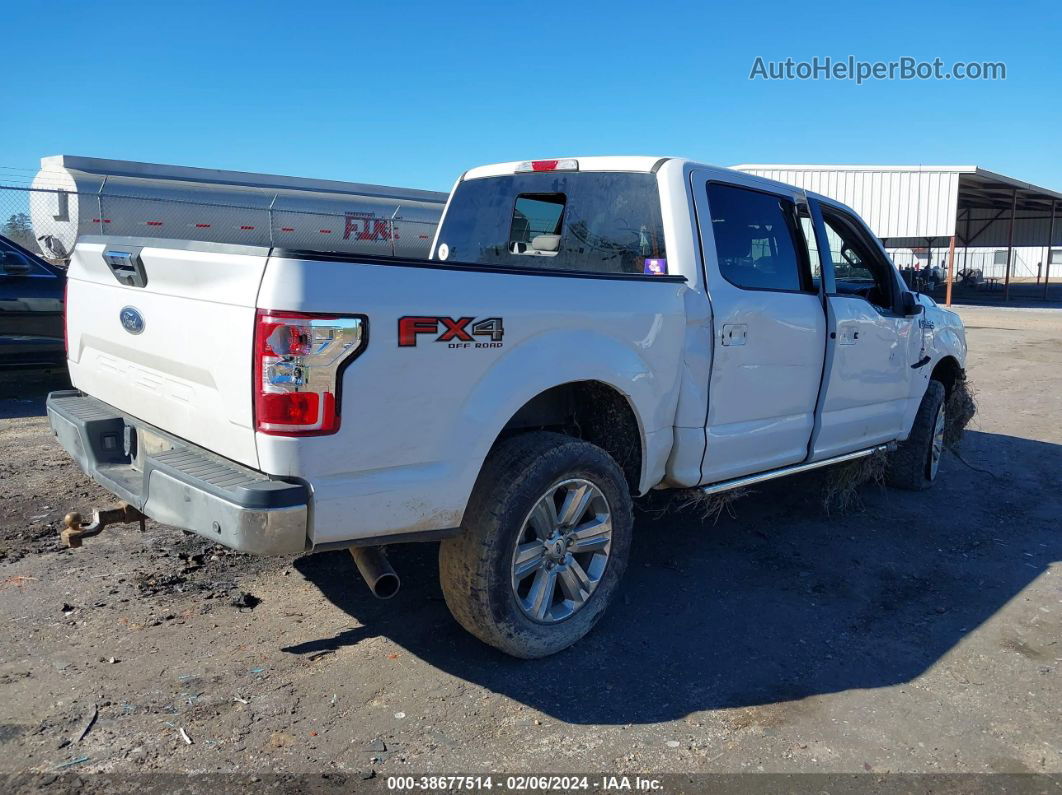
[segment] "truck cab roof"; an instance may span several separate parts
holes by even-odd
[[[570,157],[506,162],[477,166],[465,172],[457,182],[484,178],[505,176],[523,172],[555,170],[559,172],[616,172],[657,173],[666,164],[675,163],[682,173],[691,169],[716,174],[721,181],[731,181],[769,191],[782,190],[787,193],[794,190],[794,186],[739,170],[704,163],[681,157],[653,155],[620,155],[608,156]],[[810,191],[804,190],[805,195],[825,205],[839,209],[852,215],[856,214],[852,208],[830,197]]]
[[[555,170],[602,171],[618,171],[651,173],[658,169],[663,163],[674,158],[657,156],[592,156],[590,157],[572,157],[505,162],[480,166],[468,170],[463,176],[463,180],[509,175],[522,170],[552,170],[548,168],[532,169],[528,164],[544,164],[553,163],[562,164],[570,160],[578,164],[577,169],[560,167]]]

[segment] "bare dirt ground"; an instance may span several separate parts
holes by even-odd
[[[819,503],[821,474],[762,486],[713,524],[693,512],[638,514],[633,557],[620,598],[591,636],[563,654],[533,663],[508,659],[465,634],[449,616],[437,585],[434,545],[398,547],[391,554],[404,588],[390,603],[373,601],[345,552],[266,560],[236,554],[164,526],[118,527],[74,550],[60,549],[57,532],[64,512],[110,504],[111,498],[80,473],[51,438],[42,412],[47,383],[8,383],[18,396],[0,403],[0,772],[321,772],[385,775],[432,772],[822,772],[1062,772],[1062,533],[1062,312],[968,307],[961,310],[970,330],[970,375],[981,409],[960,447],[965,463],[949,455],[934,490],[911,494],[864,486],[861,509],[828,517]]]

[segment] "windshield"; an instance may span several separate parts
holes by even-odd
[[[606,172],[553,172],[519,174],[462,181],[457,187],[438,236],[435,259],[451,262],[554,270],[638,274],[667,274],[667,265],[658,189],[655,175],[644,173]]]

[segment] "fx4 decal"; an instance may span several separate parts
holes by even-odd
[[[504,331],[502,317],[492,317],[476,321],[474,317],[453,318],[446,316],[405,316],[398,319],[398,347],[413,347],[417,345],[418,335],[432,335],[436,337],[433,341],[447,343],[449,348],[501,348]],[[476,337],[489,338],[489,341],[475,340]]]

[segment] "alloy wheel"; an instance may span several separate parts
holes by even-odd
[[[539,623],[553,623],[565,620],[585,606],[601,580],[609,560],[612,538],[611,509],[602,491],[587,479],[574,478],[555,483],[537,501],[525,519],[517,538],[512,560],[512,589],[518,605],[526,616]]]

